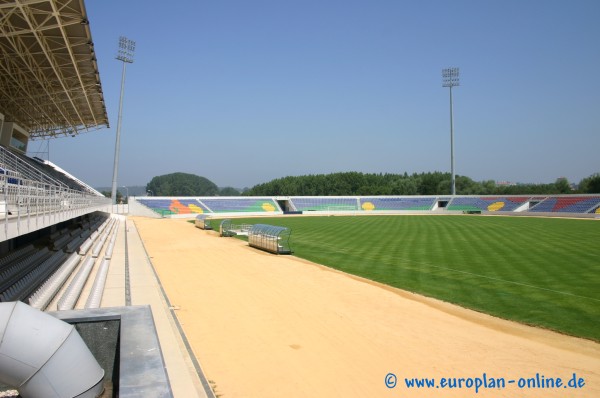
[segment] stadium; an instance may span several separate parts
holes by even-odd
[[[0,254],[0,390],[3,396],[44,397],[102,396],[107,397],[339,397],[368,396],[460,397],[480,395],[487,397],[600,397],[599,270],[600,195],[420,196],[131,197],[126,207],[113,205],[112,201],[73,174],[50,161],[26,155],[30,140],[77,136],[109,125],[101,81],[84,2],[78,0],[0,1]],[[410,389],[408,380],[444,377],[465,385],[436,383],[435,388]]]

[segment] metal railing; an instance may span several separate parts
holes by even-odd
[[[14,177],[61,187],[67,188],[67,185],[48,175],[41,170],[28,163],[5,148],[0,146],[0,173],[12,175]]]
[[[51,217],[60,213],[78,211],[89,208],[95,208],[110,205],[110,199],[87,192],[71,189],[65,184],[49,176],[4,148],[0,146],[0,217],[4,222],[5,236],[8,235],[8,221],[15,219],[20,225],[20,221],[36,222],[39,216]],[[31,225],[35,230],[37,225]]]

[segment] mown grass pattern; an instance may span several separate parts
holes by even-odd
[[[247,219],[239,222],[262,223],[285,226],[292,229],[291,245],[295,255],[337,269],[406,290],[437,298],[504,318],[539,326],[590,339],[600,341],[600,223],[592,220],[554,219],[511,217],[453,216],[385,216],[351,217],[336,216],[332,217],[304,217]]]

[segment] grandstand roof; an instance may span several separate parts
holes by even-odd
[[[109,125],[91,33],[83,0],[0,0],[0,112],[4,114],[6,121],[14,121],[29,131],[31,139],[76,134]]]

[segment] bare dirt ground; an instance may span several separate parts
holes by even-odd
[[[358,278],[290,256],[277,256],[248,247],[246,243],[232,238],[220,238],[216,232],[200,230],[182,219],[152,219],[133,217],[162,284],[172,304],[178,308],[177,316],[208,379],[216,385],[216,393],[222,397],[584,397],[600,397],[600,344],[510,322]],[[519,378],[561,378],[566,385],[575,373],[578,383],[586,383],[580,388],[518,388]],[[442,377],[456,378],[463,388],[407,388],[404,378],[436,378],[438,387]],[[505,378],[505,389],[467,388],[468,378],[483,378],[484,372],[488,379]],[[397,375],[397,387],[389,389],[385,383],[388,372]]]

